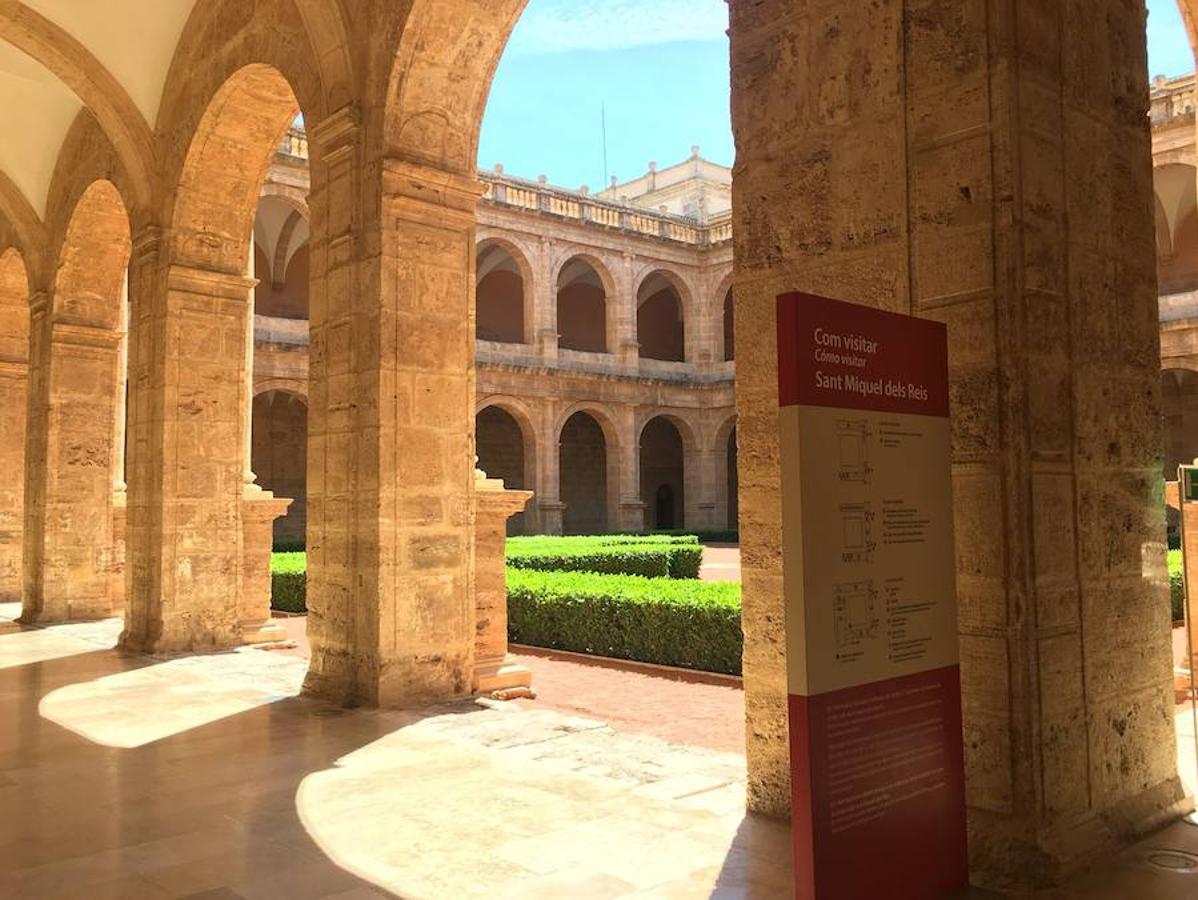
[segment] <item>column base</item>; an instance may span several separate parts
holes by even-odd
[[[531,688],[532,674],[528,668],[512,661],[509,655],[501,660],[480,663],[475,665],[475,693],[484,696],[500,695],[498,699],[515,699],[521,697],[531,698],[535,696]]]
[[[267,622],[255,624],[251,623],[245,623],[241,625],[241,633],[242,643],[248,645],[257,645],[269,643],[277,643],[291,640],[288,634],[283,627],[273,620],[268,620]]]

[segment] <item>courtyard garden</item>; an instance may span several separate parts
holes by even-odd
[[[567,537],[535,536],[508,539],[506,551],[509,625],[511,643],[728,674],[740,675],[742,647],[740,583],[731,581],[715,582],[699,580],[704,551],[699,534],[647,534]],[[272,604],[278,612],[306,613],[306,558],[303,552],[275,552],[272,563]],[[723,533],[706,537],[725,538],[736,536]]]

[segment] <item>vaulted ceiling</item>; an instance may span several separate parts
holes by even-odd
[[[6,175],[38,217],[44,216],[54,166],[70,125],[84,105],[125,118],[127,127],[153,131],[166,79],[179,39],[196,0],[0,0],[0,171]]]

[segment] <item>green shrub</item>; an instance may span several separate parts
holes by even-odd
[[[1178,550],[1169,550],[1167,556],[1170,590],[1170,597],[1172,612],[1172,619],[1175,624],[1183,622],[1185,617],[1184,609],[1185,603],[1185,594],[1183,572],[1182,552]]]
[[[303,614],[307,612],[306,599],[306,574],[302,572],[292,572],[284,573],[274,572],[272,576],[272,588],[271,605],[272,609],[283,612]]]
[[[657,539],[625,536],[610,538],[588,537],[551,538],[547,537],[509,539],[506,552],[508,565],[515,568],[543,571],[577,571],[598,573],[691,579],[697,578],[702,562],[703,548],[692,535],[662,541]]]
[[[729,674],[740,674],[742,649],[740,586],[736,583],[715,583],[569,572],[543,572],[511,568],[507,569],[509,638],[516,643]]]
[[[277,554],[303,553],[306,549],[305,541],[300,540],[296,541],[276,541],[273,547],[273,552]]]
[[[272,575],[272,590],[271,603],[272,609],[284,612],[297,613],[306,613],[306,554],[302,552],[281,553],[277,552],[272,555],[271,567]]]

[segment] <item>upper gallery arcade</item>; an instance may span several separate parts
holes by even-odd
[[[479,128],[493,74],[522,0],[0,0],[0,404],[0,472],[23,474],[21,515],[10,478],[0,490],[0,573],[6,597],[21,596],[27,621],[50,622],[123,610],[125,648],[150,652],[228,647],[265,627],[243,564],[265,534],[250,459],[253,226],[266,171],[297,112],[305,118],[310,151],[307,515],[310,693],[349,704],[416,706],[468,694],[474,669],[473,532],[479,179],[475,171]],[[948,324],[952,389],[954,501],[971,857],[975,878],[998,885],[1052,880],[1127,842],[1185,809],[1173,748],[1169,613],[1164,595],[1159,352],[1153,194],[1143,0],[958,2],[731,0],[734,280],[749,787],[750,808],[783,815],[789,802],[773,298],[798,289],[937,319]],[[572,353],[632,353],[614,342],[627,322]],[[581,262],[558,273],[583,298],[596,287]],[[689,331],[652,362],[689,361]],[[124,529],[123,577],[114,578],[117,530]]]

